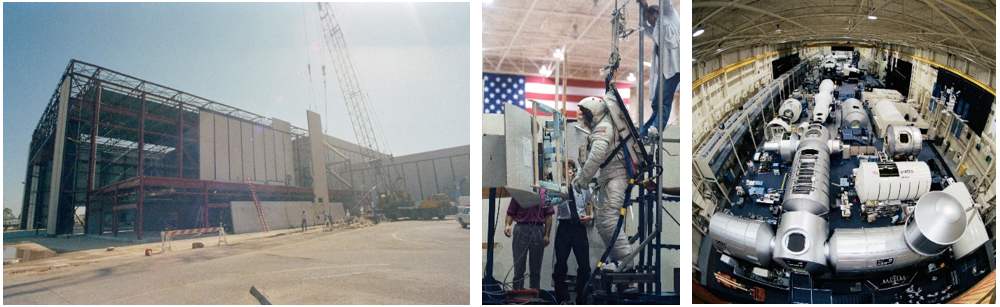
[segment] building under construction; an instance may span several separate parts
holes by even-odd
[[[469,146],[462,146],[397,157],[381,154],[372,157],[369,150],[323,133],[319,114],[308,112],[308,130],[293,126],[288,122],[257,114],[91,64],[72,60],[67,67],[34,132],[30,145],[21,220],[22,229],[44,229],[48,235],[71,234],[76,224],[82,224],[85,234],[118,236],[122,232],[133,232],[137,238],[166,229],[184,229],[224,225],[231,231],[246,215],[235,214],[234,203],[253,202],[252,189],[260,201],[276,208],[296,204],[295,210],[307,210],[310,216],[318,216],[328,210],[339,220],[346,210],[355,210],[369,202],[366,195],[376,187],[368,167],[378,165],[417,200],[440,192],[452,196],[469,195]]]

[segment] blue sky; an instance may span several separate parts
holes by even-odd
[[[319,19],[315,3],[3,3],[3,206],[20,212],[28,148],[32,132],[70,59],[77,59],[255,113],[285,120],[298,127],[306,127],[306,112],[314,98],[317,112],[324,115],[323,80],[318,67],[329,60],[319,28]],[[468,3],[332,3],[358,72],[393,154],[397,156],[443,148],[470,144],[470,11]],[[356,142],[335,74],[328,70],[326,102],[330,112],[324,123],[330,135]],[[312,62],[313,78],[311,85],[305,68]]]

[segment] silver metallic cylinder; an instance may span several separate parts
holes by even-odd
[[[828,222],[824,219],[809,212],[791,211],[781,215],[781,221],[774,241],[773,260],[781,266],[795,271],[820,272],[827,269],[826,242],[828,231]]]
[[[829,261],[834,271],[838,273],[860,273],[876,271],[888,271],[909,266],[928,258],[915,252],[909,248],[904,239],[904,225],[887,227],[839,229],[835,230],[828,243],[829,255]]]
[[[715,213],[710,220],[709,235],[712,239],[713,246],[728,255],[751,262],[756,265],[765,267],[770,264],[772,253],[771,242],[774,236],[774,232],[770,225],[763,221],[749,219],[722,213]]]
[[[869,121],[867,113],[862,103],[856,99],[852,98],[846,100],[842,105],[842,115],[841,128],[869,128]]]
[[[922,134],[919,128],[912,126],[903,126],[889,125],[886,129],[885,139],[886,139],[885,145],[887,152],[890,156],[898,156],[903,155],[912,156],[916,156],[920,154],[922,143]]]
[[[966,213],[961,203],[953,195],[940,191],[933,191],[922,196],[917,202],[914,212],[905,224],[905,240],[909,247],[919,254],[927,256],[935,255],[940,253],[960,239],[966,228]]]
[[[829,201],[830,157],[827,143],[816,138],[806,138],[801,141],[792,164],[785,190],[784,199],[782,206],[785,211],[804,211],[816,215],[822,215],[829,212]]]

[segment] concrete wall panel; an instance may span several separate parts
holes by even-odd
[[[236,234],[262,231],[254,205],[252,202],[230,202],[230,210],[232,215],[233,231]]]
[[[291,174],[291,178],[289,184],[293,186],[295,185],[295,180],[296,176],[294,171],[293,152],[291,139],[291,135],[285,134],[282,138],[283,145],[284,151],[284,159],[285,169],[288,174]]]
[[[287,134],[280,132],[272,130],[275,138],[275,158],[276,176],[275,180],[279,181],[283,184],[287,170],[285,164],[285,156],[284,143],[283,138],[287,137]]]
[[[199,115],[199,175],[201,180],[215,180],[215,164],[214,145],[214,117],[211,113],[205,112],[201,112]]]
[[[215,164],[215,180],[224,181],[230,181],[229,170],[229,154],[228,145],[229,141],[228,126],[228,121],[223,117],[213,114],[214,122],[214,126],[215,142],[214,146]]]
[[[241,122],[241,146],[243,177],[249,177],[255,179],[255,171],[254,156],[252,138],[252,125],[247,122]]]
[[[266,178],[265,163],[264,141],[263,132],[265,128],[259,125],[252,125],[252,142],[255,168],[254,169],[254,180],[261,181]]]
[[[264,164],[267,169],[266,174],[266,178],[261,180],[266,180],[268,181],[277,179],[277,171],[275,163],[275,146],[274,131],[271,129],[265,129],[264,132],[265,142],[264,140],[265,150],[265,164]]]
[[[323,224],[321,217],[317,223],[315,217],[320,214],[313,214],[315,211],[311,202],[261,202],[261,208],[265,216],[269,229],[276,230],[301,227],[301,212],[306,210],[310,226]],[[233,225],[235,233],[260,232],[262,230],[255,206],[251,201],[242,201],[240,202],[231,202],[231,210],[233,217]]]
[[[230,166],[230,181],[239,182],[246,180],[244,179],[242,171],[242,142],[240,128],[241,130],[241,122],[232,118],[228,118],[228,123],[229,141],[228,145]]]

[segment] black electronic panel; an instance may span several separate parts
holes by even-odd
[[[934,86],[933,93],[934,97],[941,97],[941,92],[948,88],[954,88],[958,102],[956,103],[953,111],[962,118],[966,120],[968,125],[977,135],[981,135],[987,124],[992,105],[996,97],[977,85],[949,71],[938,68],[937,80]]]
[[[776,79],[780,76],[786,72],[790,70],[800,63],[800,59],[798,53],[787,55],[776,60],[772,61],[772,78]]]
[[[831,51],[854,51],[855,48],[854,47],[842,46],[832,46],[831,49]]]
[[[899,91],[904,96],[908,96],[912,66],[911,63],[900,59],[896,60],[889,58],[889,63],[886,67],[885,83],[885,87]]]

